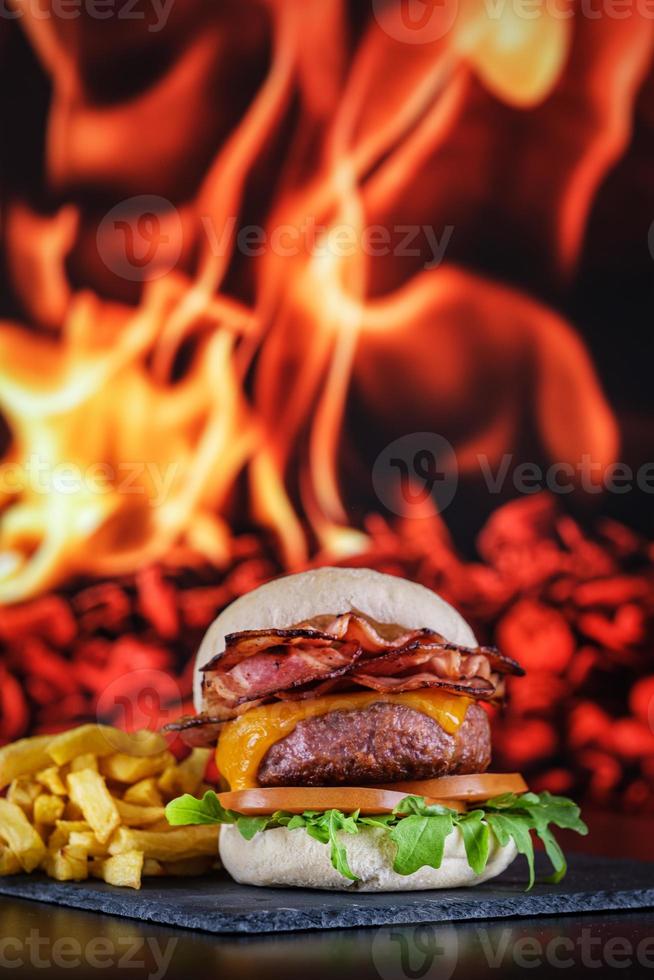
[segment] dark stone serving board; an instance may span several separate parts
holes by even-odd
[[[525,917],[654,907],[654,863],[605,859],[573,854],[566,879],[557,885],[538,884],[529,892],[524,891],[526,869],[520,861],[499,878],[473,888],[405,893],[352,894],[304,889],[268,889],[237,885],[224,874],[192,879],[146,879],[140,891],[112,887],[102,882],[60,883],[39,876],[0,878],[0,894],[214,933],[263,933],[301,930],[453,922],[459,920]]]

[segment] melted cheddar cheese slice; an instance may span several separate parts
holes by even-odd
[[[471,699],[436,690],[424,689],[418,691],[386,695],[375,692],[352,693],[345,695],[334,695],[298,702],[282,701],[252,709],[240,717],[226,724],[222,730],[216,752],[216,764],[223,778],[229,783],[231,790],[242,790],[256,787],[259,766],[270,747],[291,733],[299,721],[338,710],[361,710],[376,702],[387,702],[404,705],[431,717],[449,734],[455,734],[463,721]]]

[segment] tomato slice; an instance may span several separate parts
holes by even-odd
[[[468,802],[480,802],[507,793],[522,793],[528,791],[528,786],[520,773],[503,774],[499,773],[480,773],[478,774],[448,776],[420,781],[406,781],[383,785],[380,788],[421,796],[437,797],[443,800],[448,800],[448,806],[453,799]]]
[[[272,788],[256,788],[219,794],[219,800],[224,807],[245,815],[268,815],[280,810],[295,814],[310,810],[321,811],[331,809],[337,809],[347,813],[359,810],[365,815],[390,813],[409,792],[365,787],[276,787]],[[430,794],[427,802],[441,804],[462,813],[466,809],[460,801],[435,798]]]

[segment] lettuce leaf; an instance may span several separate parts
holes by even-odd
[[[462,835],[467,858],[469,865],[476,874],[481,874],[487,865],[490,847],[490,827],[486,820],[484,810],[476,809],[466,814],[464,818],[459,819],[457,824]]]
[[[245,839],[250,841],[256,834],[272,828],[303,829],[309,836],[329,847],[332,865],[348,880],[357,880],[350,868],[342,834],[356,834],[366,827],[372,827],[388,835],[397,848],[393,869],[401,875],[409,875],[426,866],[438,869],[442,862],[446,840],[456,827],[461,832],[469,866],[477,874],[482,874],[488,862],[493,836],[502,847],[512,840],[528,864],[528,890],[535,882],[533,831],[541,840],[554,871],[545,881],[559,882],[568,869],[564,856],[549,826],[571,829],[582,835],[588,832],[577,805],[570,799],[544,793],[505,794],[487,801],[471,811],[462,814],[441,805],[429,805],[419,796],[406,796],[391,814],[361,816],[358,811],[346,815],[339,810],[309,811],[294,815],[281,810],[269,816],[251,817],[225,809],[214,792],[208,791],[200,801],[187,794],[166,805],[166,817],[171,825],[200,824],[233,824]]]
[[[393,868],[398,874],[409,875],[426,866],[437,869],[441,866],[446,839],[454,828],[454,810],[443,813],[431,814],[426,813],[420,814],[414,813],[398,821],[389,831],[391,838],[398,848]]]

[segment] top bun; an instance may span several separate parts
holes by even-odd
[[[411,629],[425,627],[437,631],[448,641],[467,646],[476,646],[476,640],[471,628],[456,610],[431,590],[408,580],[363,568],[324,567],[278,578],[238,598],[215,619],[205,635],[196,658],[194,682],[194,700],[197,711],[202,709],[200,669],[224,648],[226,634],[254,629],[281,629],[322,614],[340,614],[357,610],[380,622],[395,623]]]

